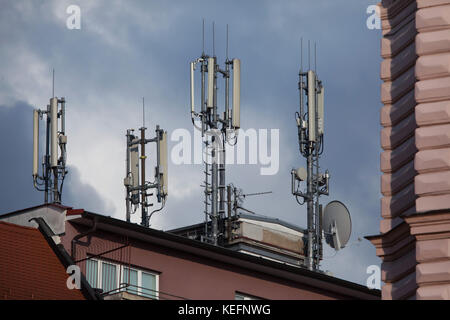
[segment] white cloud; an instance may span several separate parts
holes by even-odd
[[[0,79],[1,88],[0,93],[0,105],[10,105],[13,101],[22,100],[27,102],[32,105],[41,106],[49,102],[45,97],[51,96],[52,88],[51,73],[51,69],[46,61],[42,59],[28,46],[22,43],[16,43],[15,45],[3,46],[0,55],[0,67],[2,70],[2,75]]]

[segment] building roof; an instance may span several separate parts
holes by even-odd
[[[301,227],[291,223],[277,218],[256,214],[239,213],[239,217],[245,219],[258,221],[276,224],[278,224],[287,228],[303,233],[307,232],[306,231],[305,229]]]
[[[101,230],[117,234],[124,235],[146,242],[155,244],[184,252],[188,252],[195,255],[218,261],[225,264],[235,265],[255,272],[259,272],[282,278],[287,280],[305,284],[317,288],[325,289],[355,299],[379,299],[380,295],[380,290],[371,290],[364,286],[317,272],[311,271],[307,269],[269,260],[238,252],[225,248],[194,240],[171,233],[144,227],[140,225],[127,222],[107,216],[86,211],[78,212],[72,216],[69,222],[86,226],[92,227],[92,221],[96,219],[96,230]],[[71,212],[69,209],[68,213],[70,216]]]
[[[225,248],[190,239],[173,233],[144,227],[140,225],[124,221],[107,216],[79,209],[72,209],[68,207],[63,207],[65,217],[64,221],[88,227],[92,227],[93,220],[97,220],[96,229],[120,235],[124,235],[145,242],[177,250],[220,262],[224,264],[235,265],[253,272],[258,272],[320,289],[324,289],[354,299],[380,299],[380,290],[373,290],[361,285],[307,269],[238,252]],[[57,247],[50,237],[54,235],[46,223],[45,218],[31,217],[39,226],[39,230],[27,228],[39,232],[47,238],[51,239],[46,241],[52,246],[54,251],[59,253],[60,259],[66,266],[71,260],[61,243]],[[86,298],[96,299],[95,294],[82,274],[82,290]],[[0,216],[1,219],[13,215],[20,215],[47,205],[42,205],[17,211],[13,213]],[[0,257],[0,270],[4,259]],[[63,269],[63,276],[67,279],[64,268]]]
[[[0,221],[0,299],[15,300],[28,300],[32,299],[43,300],[84,300],[85,297],[81,291],[76,289],[72,290],[68,289],[66,283],[69,276],[64,266],[44,235],[39,229],[21,226],[5,222]]]
[[[258,214],[239,213],[237,217],[248,220],[259,221],[273,224],[277,224],[304,234],[306,233],[305,229],[298,226],[289,222],[276,218],[262,215]],[[166,231],[168,232],[177,234],[181,234],[182,232],[204,226],[204,222],[196,224],[177,228]],[[76,210],[68,210],[71,212]]]

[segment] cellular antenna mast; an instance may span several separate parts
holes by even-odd
[[[225,168],[225,147],[227,142],[231,145],[236,143],[238,130],[240,126],[240,60],[235,58],[230,60],[227,55],[223,68],[221,68],[215,55],[215,36],[213,31],[213,56],[209,56],[203,51],[201,56],[190,63],[190,97],[191,117],[194,127],[202,133],[204,151],[203,153],[205,169],[204,193],[205,197],[204,203],[205,223],[205,235],[202,240],[219,246],[223,243],[225,232],[224,228],[226,195]],[[195,111],[195,70],[200,69],[201,84],[200,101],[200,111]],[[217,83],[221,74],[225,84],[224,113],[219,112],[218,99],[218,87]],[[230,108],[230,79],[232,79],[232,108]]]
[[[319,163],[320,157],[324,150],[324,87],[316,72],[316,44],[314,44],[314,71],[311,70],[310,55],[310,41],[308,41],[308,61],[309,69],[303,73],[303,58],[301,60],[298,85],[300,96],[299,112],[296,112],[296,119],[300,153],[306,160],[307,169],[302,167],[291,171],[292,194],[296,197],[298,204],[307,204],[307,256],[305,262],[308,269],[318,271],[323,255],[323,235],[325,234],[328,243],[337,250],[341,249],[347,243],[351,227],[347,222],[352,220],[346,217],[347,212],[345,206],[335,205],[327,206],[325,213],[327,224],[325,228],[323,223],[324,215],[319,200],[320,196],[329,194],[329,182],[330,176],[328,170],[321,172]],[[306,181],[306,189],[300,192],[300,187],[302,181]],[[303,41],[301,39],[301,57],[303,57]],[[342,240],[332,242],[329,238]],[[345,234],[340,236],[337,230]],[[304,198],[301,203],[298,198]]]
[[[45,110],[33,109],[33,164],[32,168],[33,184],[36,189],[44,192],[44,203],[61,203],[62,190],[65,176],[68,172],[66,169],[66,151],[67,137],[65,134],[65,97],[58,99],[54,94],[54,68],[52,74],[52,97],[49,105],[47,105]],[[41,173],[39,173],[39,144],[40,139],[39,122],[45,118],[46,127],[45,153],[42,159],[41,168]]]
[[[307,259],[305,259],[308,269],[317,271],[322,255],[321,207],[319,203],[319,196],[329,194],[329,175],[328,170],[323,173],[320,172],[319,158],[323,151],[323,99],[324,89],[321,82],[314,71],[310,69],[311,65],[310,60],[310,41],[308,41],[308,62],[309,70],[304,73],[301,65],[299,75],[300,109],[296,114],[300,152],[307,162],[307,168],[293,169],[291,173],[292,177],[292,193],[300,204],[298,197],[304,198],[302,203],[307,203]],[[306,180],[306,190],[303,192],[299,191],[299,183]],[[305,110],[305,100],[307,108]]]
[[[160,211],[164,208],[168,193],[168,172],[167,149],[167,132],[162,129],[157,125],[155,130],[156,136],[151,139],[146,139],[145,132],[147,128],[145,126],[145,101],[143,97],[142,101],[143,115],[143,125],[140,129],[140,138],[133,134],[134,129],[127,129],[126,134],[127,145],[126,152],[126,175],[124,181],[124,185],[126,189],[126,218],[127,222],[131,222],[131,215],[136,212],[137,208],[141,206],[141,226],[150,227],[150,219],[153,213]],[[155,180],[151,182],[146,181],[146,144],[151,142],[156,143],[157,150],[156,155]],[[160,208],[148,213],[148,208],[154,205],[148,198],[155,194],[146,192],[151,189],[156,189],[156,201],[161,204]],[[141,170],[139,177],[139,169]],[[140,149],[140,157],[139,154],[139,147]]]

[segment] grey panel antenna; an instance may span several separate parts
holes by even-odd
[[[50,116],[51,120],[50,124],[51,130],[51,137],[50,135],[51,142],[50,147],[51,145],[51,167],[54,168],[58,166],[58,111],[58,105],[57,98],[51,98],[50,101]]]
[[[338,201],[332,201],[328,203],[324,211],[323,218],[323,225],[325,236],[326,243],[336,250],[344,248],[350,238],[352,226],[350,214],[347,208],[342,202]]]
[[[136,143],[130,149],[130,165],[131,181],[131,185],[134,189],[135,188],[132,192],[132,203],[135,204],[139,202],[139,190],[137,189],[139,185],[139,151],[138,144],[139,138],[136,138],[131,142]]]
[[[320,89],[320,91],[318,94],[318,102],[317,100],[318,108],[318,132],[319,136],[323,135],[324,131],[324,89],[323,85]]]
[[[160,159],[159,161],[162,168],[162,188],[161,186],[162,196],[164,197],[169,194],[168,193],[168,163],[167,158],[168,160],[167,147],[167,132],[163,130],[162,137],[160,144]]]
[[[240,60],[238,59],[233,59],[233,101],[232,120],[233,128],[237,128],[236,129],[240,128]]]

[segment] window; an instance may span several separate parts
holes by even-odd
[[[122,283],[126,284],[130,284],[126,288],[127,291],[131,293],[136,293],[138,285],[138,271],[124,267],[124,271],[123,276]]]
[[[154,299],[158,299],[158,275],[147,271],[131,268],[110,262],[103,261],[95,259],[90,259],[86,261],[86,277],[89,284],[94,288],[102,289],[104,293],[116,293],[120,291],[126,291],[130,293]]]
[[[98,268],[98,262],[95,260],[87,260],[86,265],[86,277],[88,282],[93,288],[97,288]]]
[[[118,288],[117,283],[117,266],[113,264],[104,262],[102,262],[101,276],[102,282],[102,286],[103,292],[108,292],[114,290]]]
[[[142,294],[149,297],[156,297],[157,299],[156,277],[154,274],[151,274],[146,272],[142,272]]]

